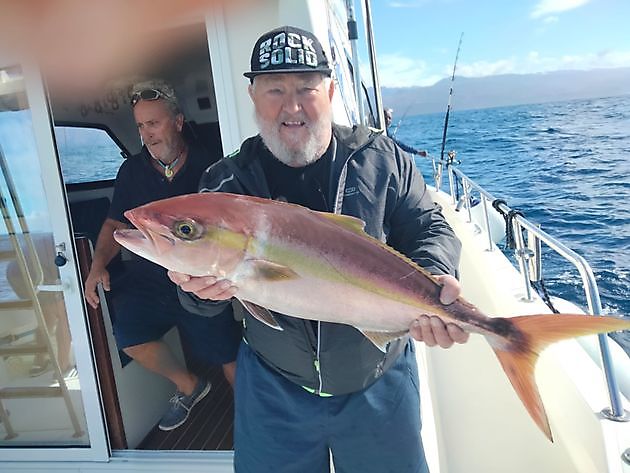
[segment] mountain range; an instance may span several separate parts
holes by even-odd
[[[382,93],[384,106],[393,108],[396,116],[442,112],[446,110],[450,87],[453,86],[452,109],[474,109],[569,100],[630,95],[630,67],[625,68],[584,70],[570,70],[531,74],[510,74],[471,78],[455,76],[454,82],[449,78],[440,80],[432,86],[424,87],[382,88]]]

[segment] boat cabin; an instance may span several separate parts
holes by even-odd
[[[240,0],[227,2],[211,1],[137,2],[137,8],[106,2],[91,9],[92,2],[48,2],[33,2],[43,10],[25,12],[33,29],[5,29],[3,34],[16,36],[0,46],[0,202],[3,219],[0,229],[0,471],[177,471],[232,472],[233,395],[218,366],[194,367],[208,375],[215,386],[183,427],[161,433],[156,426],[174,389],[169,381],[144,369],[118,350],[112,331],[113,312],[103,291],[98,311],[85,304],[83,288],[97,234],[107,214],[117,170],[123,161],[140,150],[142,145],[130,104],[130,86],[140,78],[159,77],[172,83],[186,118],[185,133],[202,143],[211,162],[236,150],[244,139],[257,133],[244,73],[249,67],[251,49],[260,34],[287,23],[313,31],[325,46],[333,63],[335,84],[334,119],[341,124],[380,123],[380,97],[370,98],[353,71],[353,44],[348,39],[347,22],[360,2],[333,0]],[[487,347],[473,339],[468,345],[442,353],[420,350],[425,447],[433,471],[614,472],[630,471],[620,458],[619,449],[630,448],[629,424],[604,425],[595,414],[607,403],[601,391],[585,395],[575,386],[575,368],[565,356],[544,365],[545,396],[558,442],[551,445],[530,422]],[[463,261],[462,276],[466,297],[489,309],[508,302],[491,299],[479,273],[477,254],[486,252],[447,199],[441,196],[449,218],[471,252]],[[500,281],[504,298],[518,299],[509,308],[519,314],[548,310],[539,300],[536,308],[519,306],[522,290],[517,273]],[[185,363],[187,356],[174,329],[165,338]],[[601,373],[586,356],[579,355],[589,383]],[[615,447],[606,441],[612,434],[623,440]]]

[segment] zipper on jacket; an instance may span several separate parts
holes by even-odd
[[[318,380],[318,386],[315,391],[315,394],[318,395],[322,392],[323,383],[322,381],[320,361],[321,335],[321,321],[318,321],[317,326],[318,326],[317,331],[317,349],[315,354],[314,365],[317,374]]]
[[[335,148],[335,153],[332,166],[331,167],[330,186],[331,190],[334,187],[336,191],[333,199],[331,212],[337,214],[341,214],[347,175],[347,167],[348,163],[354,156],[356,154],[369,146],[373,142],[376,137],[375,135],[370,136],[367,141],[362,144],[357,148],[351,151],[349,155],[345,159],[342,165],[341,170],[338,176],[336,176],[335,164],[336,160],[337,144],[336,142],[337,138],[333,133]]]
[[[362,150],[370,144],[374,140],[372,138],[358,148],[352,151],[347,157],[344,162],[339,176],[337,180],[336,190],[330,211],[336,214],[341,214],[342,207],[347,174],[347,167],[348,163],[356,153]],[[323,382],[321,372],[320,356],[321,344],[321,321],[318,321],[317,328],[317,348],[314,360],[314,366],[318,380],[318,387],[314,394],[321,395],[323,386]],[[334,147],[333,156],[333,163],[331,166],[331,185],[335,171],[335,165],[337,149],[337,139],[333,134],[333,143]]]

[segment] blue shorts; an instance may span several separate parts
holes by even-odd
[[[329,449],[332,454],[335,473],[428,473],[420,435],[420,405],[417,367],[413,344],[409,343],[394,365],[375,383],[363,390],[347,395],[320,397],[291,382],[265,365],[246,343],[242,343],[238,358],[235,394],[235,473],[325,473],[329,472]]]
[[[214,317],[205,317],[190,313],[183,309],[177,295],[177,287],[168,278],[165,271],[149,263],[135,263],[126,266],[125,274],[112,285],[111,299],[114,315],[113,328],[118,347],[120,349],[158,340],[175,325],[178,329],[184,349],[191,361],[216,365],[235,361],[241,339],[241,325],[235,321],[231,313]]]

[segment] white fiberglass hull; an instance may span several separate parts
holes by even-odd
[[[630,446],[630,423],[606,420],[600,413],[610,402],[603,373],[577,340],[570,340],[553,345],[542,355],[537,366],[536,379],[549,417],[555,443],[549,442],[530,419],[487,343],[480,337],[472,336],[469,343],[447,350],[429,349],[418,343],[419,361],[421,365],[423,416],[423,439],[432,472],[502,472],[543,473],[570,472],[593,473],[630,471],[630,466],[622,460],[623,451]],[[487,251],[487,236],[476,224],[467,222],[467,212],[455,212],[447,195],[434,192],[434,199],[443,206],[445,215],[463,243],[460,273],[464,297],[490,315],[502,316],[550,312],[539,298],[527,303],[522,278],[500,250]],[[623,398],[625,408],[630,409],[628,399]],[[590,342],[596,343],[595,335]]]

